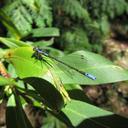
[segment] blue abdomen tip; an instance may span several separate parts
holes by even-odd
[[[85,73],[85,76],[93,80],[97,79],[96,78],[96,77],[88,73]]]

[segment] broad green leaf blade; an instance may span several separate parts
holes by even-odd
[[[67,124],[67,125],[72,127],[72,125],[76,128],[77,125],[77,128],[82,128],[86,127],[91,128],[100,128],[98,127],[105,128],[127,128],[128,124],[128,119],[120,116],[116,115],[115,114],[99,108],[97,107],[84,102],[73,100],[62,110],[64,112],[59,114],[61,115],[57,115],[59,119],[60,119]]]
[[[50,46],[54,43],[54,39],[52,38],[49,40],[45,40],[47,41],[43,40],[37,41],[32,44],[34,46],[42,48]]]
[[[64,62],[80,70],[91,74],[96,77],[96,80],[92,80],[71,69],[72,68],[67,68],[67,67],[59,63],[58,62],[58,66],[62,69],[60,70],[56,70],[56,71],[59,75],[61,79],[64,84],[96,84],[111,83],[115,82],[124,81],[128,80],[128,71],[118,66],[113,64],[112,62],[101,56],[100,55],[85,51],[80,51],[73,53],[69,55],[65,56],[61,58],[60,59]]]
[[[0,37],[0,42],[4,44],[10,48],[14,48],[22,46],[21,47],[29,46],[29,45],[22,41],[20,41],[16,39],[10,38],[6,38]]]
[[[3,86],[12,84],[14,82],[13,79],[9,78],[7,78],[0,76],[0,86]]]
[[[100,117],[109,116],[114,114],[112,113],[107,111],[94,106],[84,102],[75,100],[72,100],[71,102],[67,104],[65,108],[62,109],[62,110],[64,113],[68,118],[71,122],[73,126],[77,126],[81,123],[86,120],[90,120],[93,122],[91,123],[96,123],[94,119],[93,121],[93,118]],[[101,122],[97,122],[97,125],[98,123],[100,127],[101,125],[101,127],[105,125],[101,124],[99,123]]]
[[[32,47],[22,47],[13,49],[7,51],[4,57],[7,61],[11,63],[14,67],[18,76],[21,78],[33,76],[41,76],[47,72],[48,70],[45,65],[41,62],[37,60],[36,60],[33,58],[32,57],[33,52]]]
[[[6,39],[7,38],[0,37],[0,42],[11,48],[15,48],[18,47],[16,44]]]
[[[7,108],[6,113],[6,120],[7,128],[32,128],[32,127],[28,119],[27,118],[27,117],[23,110],[20,100],[19,96],[17,95],[14,96],[13,94],[9,99]]]
[[[64,102],[63,98],[61,94],[54,86],[55,85],[53,85],[49,82],[43,79],[34,77],[29,77],[31,78],[27,78],[23,79],[24,81],[34,87],[37,92],[39,93],[42,98],[42,102],[47,106],[54,110],[59,110],[64,106]]]
[[[32,33],[33,35],[31,36],[36,37],[46,37],[59,36],[59,29],[58,28],[50,27],[52,28],[48,27],[50,28],[41,28],[33,29]]]

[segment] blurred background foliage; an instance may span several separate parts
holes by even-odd
[[[88,50],[96,53],[100,53],[111,60],[115,63],[127,69],[128,69],[128,43],[128,21],[127,23],[128,15],[128,0],[0,0],[0,19],[2,23],[0,23],[0,36],[7,37],[14,37],[17,39],[33,41],[40,45],[40,42],[43,42],[44,46],[52,46],[53,50],[49,48],[54,55],[60,56],[64,53],[70,53],[79,50]],[[128,86],[127,82],[123,83],[116,83],[116,87],[115,84],[104,85],[89,87],[91,86],[85,86],[83,89],[85,93],[94,104],[115,112],[124,116],[128,117]],[[41,125],[42,116],[40,116],[42,112],[38,109],[36,110],[31,106],[27,106],[26,109],[28,115],[31,121],[36,120],[37,125],[33,124],[36,127]],[[46,31],[44,29],[45,37],[36,33],[36,30],[41,28],[46,28],[50,27],[49,32],[53,29],[56,31],[60,31],[60,35],[52,33],[50,34],[55,37],[54,39],[48,36]],[[58,128],[58,120],[50,117],[50,118],[43,120],[45,122],[53,120],[57,123],[53,123],[52,126]],[[3,115],[5,107],[5,102],[1,107],[3,111],[1,111],[0,116]],[[1,126],[5,124],[3,117],[0,121],[1,121]],[[62,127],[67,127],[63,124],[61,124]],[[44,126],[44,127],[48,127],[44,122]],[[54,29],[55,26],[58,30]]]

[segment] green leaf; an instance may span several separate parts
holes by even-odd
[[[100,55],[92,53],[92,52],[83,51],[79,51],[68,55],[61,58],[59,59],[62,61],[80,70],[91,74],[96,77],[96,80],[92,80],[71,69],[72,68],[66,68],[68,67],[61,64],[59,62],[58,65],[59,66],[61,70],[56,70],[56,71],[64,84],[89,84],[91,85],[96,84],[111,83],[115,82],[124,81],[128,80],[128,71],[118,66],[113,64],[112,62],[105,58]]]
[[[19,37],[21,36],[19,31],[17,30],[10,17],[5,14],[7,13],[4,13],[4,12],[1,8],[0,13],[0,19],[2,20],[0,20],[3,24],[8,30],[10,32],[11,36],[17,39],[21,38]]]
[[[37,92],[39,93],[42,98],[43,103],[47,105],[49,107],[54,110],[59,110],[63,107],[64,103],[64,102],[63,98],[61,94],[54,86],[55,85],[53,85],[49,82],[43,79],[34,77],[31,77],[23,79],[24,81],[34,87]]]
[[[27,95],[33,98],[34,99],[35,99],[36,104],[38,101],[38,105],[39,104],[42,106],[40,103],[42,103],[43,99],[38,93],[37,91],[33,90],[26,90],[28,91],[25,90]]]
[[[86,128],[84,127],[91,128],[127,128],[128,124],[128,119],[114,114],[114,113],[104,110],[92,105],[88,104],[84,102],[73,100],[62,110],[64,112],[62,113],[61,114],[59,118],[59,116],[57,117],[64,121],[67,125],[71,126],[71,124],[76,128],[77,125],[77,128]],[[61,116],[62,114],[62,118]]]
[[[7,103],[7,107],[15,107],[16,106],[15,99],[14,95],[12,94],[9,98]]]
[[[7,5],[6,3],[2,9],[5,14],[6,15],[8,16],[13,25],[13,28],[12,25],[8,25],[10,22],[7,20],[5,23],[7,27],[11,30],[11,35],[13,35],[13,30],[15,33],[15,29],[20,33],[20,37],[18,38],[24,37],[31,33],[32,28],[34,23],[36,27],[47,27],[52,25],[52,13],[51,8],[48,1],[44,0],[27,0],[29,1],[23,0],[18,0],[9,2],[8,3]],[[3,15],[2,16],[6,19],[4,20],[8,19]]]
[[[88,39],[87,32],[82,28],[76,27],[76,26],[71,30],[69,30],[65,32],[62,36],[62,39],[64,50],[70,53],[76,51],[80,50],[84,49],[82,50],[86,49],[91,51],[91,44],[90,44]]]
[[[83,8],[79,1],[75,0],[71,1],[72,0],[57,1],[59,0],[55,1],[56,2],[58,3],[55,3],[61,7],[62,5],[62,9],[68,14],[71,15],[72,18],[77,19],[75,18],[79,19],[83,19],[87,22],[85,23],[90,23],[91,21],[91,19],[88,12],[85,8]]]
[[[128,5],[127,1],[123,0],[115,0],[117,1],[113,0],[107,0],[109,1],[103,0],[99,0],[97,3],[97,0],[92,0],[94,1],[89,1],[88,3],[91,8],[93,8],[91,11],[91,15],[92,13],[93,17],[96,17],[101,18],[101,16],[106,16],[112,19],[116,17],[116,16],[120,16],[121,15],[127,11],[127,6],[128,8],[127,4]]]
[[[9,85],[14,83],[14,80],[10,78],[7,78],[0,76],[0,86],[2,86]]]
[[[105,35],[109,34],[110,30],[110,25],[106,16],[102,17],[101,18],[101,19],[99,23],[101,32],[103,32],[101,33]]]
[[[107,128],[127,128],[128,124],[128,119],[117,115],[112,115],[108,116],[105,116],[97,118],[91,118],[95,121],[94,122],[90,120],[87,120],[83,121],[80,125],[79,124],[77,128],[82,128],[86,127],[91,128],[100,128],[98,127]]]
[[[27,117],[23,109],[20,101],[20,97],[19,96],[15,94],[15,96],[13,95],[12,94],[8,101],[8,104],[6,112],[6,122],[7,128],[32,128],[32,127],[28,119],[27,118]]]
[[[104,123],[100,123],[100,120],[95,121],[95,118],[101,118],[106,116],[110,116],[114,114],[110,112],[99,108],[84,102],[73,100],[68,104],[67,104],[65,108],[62,109],[62,110],[64,113],[68,118],[71,122],[73,126],[77,126],[84,121],[85,121],[86,124],[86,120],[88,123],[88,120],[92,122],[91,123],[95,124],[103,128],[105,128],[108,126],[106,125],[105,127]]]
[[[15,11],[14,9],[11,15],[13,17],[11,17],[13,22],[18,30],[19,30],[22,36],[22,37],[28,35],[28,33],[32,30],[31,26],[31,22],[32,22],[31,16],[26,9],[25,6],[21,5],[20,6],[20,2],[18,8],[15,9]]]
[[[11,64],[9,64],[8,67],[8,73],[11,74],[12,79],[13,78],[17,78],[18,77],[15,70],[14,66]]]
[[[51,27],[49,28],[41,28],[33,29],[32,33],[33,35],[31,36],[36,37],[46,37],[59,36],[59,29],[57,28]]]
[[[6,38],[0,37],[0,42],[4,44],[10,48],[22,47],[29,46],[28,44],[25,44],[25,42],[21,41],[11,38]]]
[[[4,57],[7,61],[11,63],[14,67],[18,76],[21,78],[33,76],[41,76],[46,73],[48,69],[47,69],[45,65],[39,61],[34,59],[35,58],[32,58],[33,51],[32,47],[22,47],[13,49],[7,51]]]
[[[37,47],[37,46],[41,48],[48,47],[46,46],[50,46],[54,43],[54,39],[52,37],[51,39],[46,41],[44,40],[39,41],[32,44],[32,45]]]

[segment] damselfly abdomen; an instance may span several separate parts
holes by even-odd
[[[95,76],[91,75],[91,74],[80,70],[72,66],[71,66],[68,64],[50,55],[44,51],[40,48],[36,47],[33,48],[34,53],[33,53],[32,57],[35,57],[33,58],[40,60],[41,61],[45,60],[43,58],[43,56],[48,57],[66,66],[73,70],[74,70],[83,75],[87,77],[92,80],[95,80],[97,78]]]

